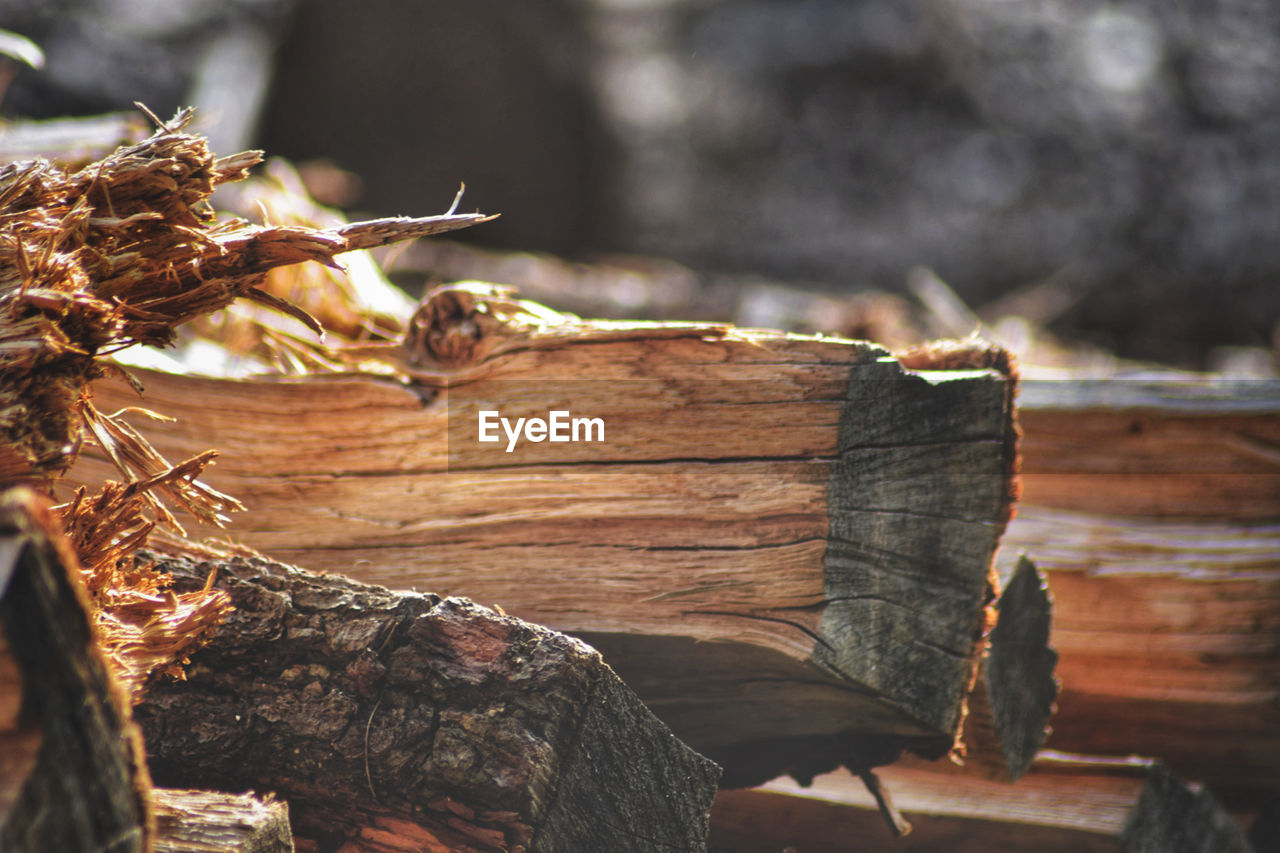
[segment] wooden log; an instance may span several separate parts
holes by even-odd
[[[952,748],[986,629],[990,559],[1009,511],[1013,462],[1012,381],[983,350],[970,365],[909,369],[872,344],[683,324],[583,323],[479,288],[446,290],[420,308],[401,349],[373,353],[400,372],[401,383],[371,374],[225,380],[140,372],[148,406],[179,419],[147,431],[165,455],[196,444],[224,453],[210,480],[252,508],[235,531],[238,539],[275,557],[400,588],[426,588],[500,603],[517,615],[576,634],[596,646],[683,740],[726,766],[729,784],[753,784],[811,758],[869,764],[891,759],[904,744],[935,758]],[[491,409],[512,420],[562,410],[603,421],[604,442],[480,443],[479,413]],[[96,391],[105,406],[122,405],[131,393],[105,382]],[[76,477],[99,476],[85,459]]]
[[[271,789],[289,798],[297,834],[346,851],[412,849],[473,851],[702,850],[719,769],[678,742],[586,644],[460,599],[390,591],[331,576],[319,576],[259,559],[238,558],[217,562],[218,585],[229,592],[237,609],[205,649],[193,656],[186,681],[154,680],[136,714],[146,734],[152,771],[165,785]],[[166,557],[160,565],[184,586],[202,585],[213,565]]]
[[[1049,747],[1094,755],[1157,755],[1175,774],[1204,781],[1234,806],[1255,808],[1275,794],[1280,768],[1280,687],[1273,676],[1280,666],[1275,638],[1280,628],[1280,382],[1175,378],[1098,381],[1024,380],[1019,414],[1024,433],[1024,500],[1008,530],[998,564],[1007,569],[1018,551],[1026,552],[1047,575],[1055,600],[1052,642],[1061,656],[1057,671],[1063,686]]]
[[[155,853],[293,853],[294,847],[290,827],[287,804],[270,796],[259,797],[249,794],[232,794],[210,791],[156,788],[152,791],[157,827]]]
[[[1217,380],[1176,375],[1172,378],[1076,380],[1047,379],[1023,382],[1019,400],[1020,422],[1024,431],[1024,503],[1035,506],[1098,514],[1169,519],[1228,520],[1239,522],[1276,521],[1280,511],[1280,380]]]
[[[768,280],[757,274],[733,276],[696,271],[675,262],[649,256],[607,257],[593,263],[571,262],[542,253],[496,251],[445,239],[416,242],[398,249],[375,251],[379,264],[400,282],[475,280],[518,287],[526,298],[582,316],[625,319],[727,321],[739,326],[771,328],[800,333],[815,333],[875,341],[894,351],[915,346],[927,339],[915,323],[905,298],[886,292],[837,293],[807,290],[782,280]],[[968,336],[977,325],[960,331],[960,337]]]
[[[1047,737],[1060,687],[1055,671],[1059,655],[1049,644],[1052,621],[1052,605],[1045,578],[1029,559],[1021,557],[997,604],[998,615],[975,689],[969,697],[965,734],[964,763],[970,772],[1009,782],[1018,780],[1031,766]]]
[[[713,808],[709,849],[715,853],[779,853],[783,851],[831,851],[856,850],[860,853],[986,853],[993,851],[1033,851],[1037,853],[1121,853],[1120,841],[1114,837],[1077,829],[942,815],[911,814],[912,831],[906,837],[894,837],[874,809],[850,805],[816,796],[795,795],[757,789],[721,791]]]
[[[722,791],[713,810],[711,846],[736,853],[763,853],[791,846],[798,850],[847,849],[850,837],[857,837],[859,850],[945,850],[963,853],[991,850],[1071,850],[1112,853],[1162,850],[1171,853],[1210,853],[1249,850],[1241,825],[1211,794],[1174,777],[1158,763],[1043,756],[1017,784],[1011,785],[959,772],[941,775],[936,768],[901,764],[878,771],[898,806],[917,828],[904,839],[894,838],[874,811],[876,804],[857,777],[841,772],[822,777],[807,789],[790,780],[777,780],[750,791]]]
[[[125,693],[114,681],[95,639],[76,560],[42,499],[23,489],[14,489],[0,496],[0,577],[0,627],[5,640],[0,688],[0,749],[5,810],[0,821],[0,849],[7,851],[149,851],[153,830],[149,798],[150,784],[137,731],[130,718]],[[22,692],[16,716],[13,689],[20,679]]]
[[[0,827],[6,824],[14,804],[35,765],[42,740],[41,730],[35,725],[23,723],[20,713],[26,689],[21,668],[2,630],[0,633]],[[0,598],[4,593],[8,581],[17,565],[19,556],[17,543],[10,537],[0,541]]]

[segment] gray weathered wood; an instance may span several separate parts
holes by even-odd
[[[937,732],[954,729],[973,666],[973,650],[982,625],[979,615],[989,589],[985,570],[998,543],[1009,498],[1007,445],[1012,428],[1009,380],[997,373],[908,374],[890,357],[851,370],[839,431],[839,457],[833,466],[826,501],[831,530],[824,559],[825,605],[815,659],[856,683],[863,684],[904,705]]]
[[[1049,646],[1052,606],[1046,582],[1033,563],[1024,556],[1001,594],[997,623],[992,631],[988,653],[983,665],[983,674],[995,732],[1011,779],[1016,780],[1026,772],[1045,740],[1059,687],[1054,672],[1059,655]]]
[[[0,540],[15,564],[0,602],[0,626],[24,682],[19,728],[39,730],[40,746],[33,764],[21,763],[26,775],[20,782],[21,787],[0,830],[0,849],[10,853],[46,853],[52,851],[107,853],[141,853],[148,849],[150,833],[149,784],[137,731],[130,720],[124,692],[113,681],[94,636],[74,555],[58,534],[44,502],[25,489],[13,489],[0,497]]]
[[[1161,766],[1157,765],[1150,769],[1137,805],[1127,821],[1122,834],[1124,853],[1253,853],[1252,848],[1241,829],[1209,791],[1191,787],[1171,774]]]

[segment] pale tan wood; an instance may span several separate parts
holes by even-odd
[[[1215,381],[1205,378],[1071,380],[1069,374],[1063,379],[1023,380],[1020,396],[1020,420],[1023,430],[1023,501],[1034,506],[1114,515],[1258,521],[1280,519],[1280,380]]]
[[[1141,772],[1127,770],[1106,774],[1053,774],[1035,767],[1014,785],[992,780],[985,780],[960,772],[943,772],[947,768],[923,768],[904,765],[881,768],[876,773],[891,792],[896,806],[909,818],[918,813],[1041,825],[1118,836],[1144,785]],[[810,788],[802,788],[786,778],[767,783],[762,789],[792,796],[810,796],[863,808],[875,808],[874,801],[859,778],[840,771],[818,778]]]
[[[252,794],[232,794],[213,791],[157,788],[152,791],[157,827],[154,853],[294,853],[287,804],[269,795],[259,797]]]
[[[44,158],[73,166],[79,166],[104,156],[120,145],[139,141],[147,133],[144,116],[136,113],[115,113],[98,116],[86,117],[72,117],[40,121],[7,121],[0,131],[0,162],[8,163],[26,159]]]
[[[712,810],[711,848],[736,853],[779,853],[783,851],[836,851],[855,850],[861,853],[984,853],[1007,851],[1043,853],[1121,853],[1120,839],[1083,830],[939,815],[911,814],[911,832],[904,837],[895,837],[872,808],[848,805],[814,796],[793,795],[760,789],[721,791]]]
[[[1165,848],[1180,853],[1243,850],[1245,815],[1231,816],[1214,798],[1175,778],[1157,764],[1147,761],[1044,755],[1015,785],[979,778],[956,767],[948,772],[945,764],[922,766],[913,760],[877,770],[877,774],[892,796],[896,806],[910,820],[922,815],[1048,828],[1096,837],[1082,842],[1100,850],[1148,850],[1151,837],[1161,837],[1162,830],[1135,827],[1135,812],[1156,803],[1196,802],[1196,811],[1184,808],[1186,821],[1181,841]],[[773,780],[755,791],[781,797],[807,798],[855,809],[875,809],[877,805],[859,778],[839,770],[818,779],[807,788],[787,779]],[[754,801],[761,810],[777,808],[762,796]],[[982,824],[973,824],[974,841],[980,841]]]

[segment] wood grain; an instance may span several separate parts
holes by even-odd
[[[1024,430],[1024,500],[1009,527],[997,563],[1005,573],[1025,551],[1047,575],[1055,606],[1051,642],[1062,656],[1057,671],[1064,685],[1048,746],[1073,753],[1158,756],[1179,776],[1207,784],[1238,807],[1257,808],[1275,793],[1280,764],[1280,653],[1275,642],[1280,630],[1280,384],[1272,380],[1235,381],[1178,375],[1116,380],[1023,380],[1019,418]]]

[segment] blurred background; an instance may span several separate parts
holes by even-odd
[[[444,276],[543,278],[549,268],[580,291],[562,307],[689,319],[735,304],[732,320],[874,335],[923,304],[939,332],[1021,316],[1043,335],[1130,358],[1245,375],[1274,374],[1280,322],[1280,8],[1260,0],[1211,0],[1185,5],[1136,0],[481,0],[461,4],[420,0],[0,0],[0,26],[34,40],[47,54],[43,69],[22,69],[0,103],[6,119],[100,114],[143,102],[163,118],[185,103],[200,107],[216,153],[256,146],[295,162],[316,196],[357,216],[441,213],[465,180],[464,207],[503,215],[448,244],[391,261],[397,281],[412,291]],[[583,281],[581,262],[629,274]],[[791,322],[787,307],[803,303],[805,317]],[[750,291],[758,296],[746,310],[735,295]],[[533,295],[555,303],[553,286]]]

